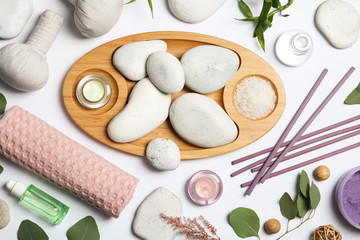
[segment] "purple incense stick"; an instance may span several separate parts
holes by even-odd
[[[350,127],[332,132],[315,138],[299,144],[295,145],[291,150],[292,151],[303,147],[332,137],[345,133],[355,130],[359,129],[360,125],[357,125]],[[253,170],[252,168],[257,166],[260,165],[266,161],[266,157],[265,157],[246,166],[238,170],[231,174],[231,178],[232,177],[236,176],[250,169],[254,172],[254,169],[256,169],[256,171],[258,171],[260,167],[254,168]],[[279,156],[282,152],[280,151],[276,153],[275,157]],[[298,141],[305,139],[306,138],[302,138]],[[308,135],[304,135],[303,137],[307,136]],[[313,133],[308,134],[309,135]]]
[[[311,147],[295,153],[284,157],[281,162],[286,161],[299,156],[307,153],[327,146],[338,142],[352,137],[357,135],[360,134],[360,131],[357,131],[350,133],[327,141],[317,145]],[[252,173],[253,172],[259,171],[261,167],[258,167],[251,169]],[[294,149],[293,147],[292,151]],[[276,160],[272,161],[275,162],[275,161]]]
[[[293,146],[299,138],[316,118],[323,109],[336,93],[354,71],[355,69],[356,68],[352,67],[350,69],[339,82],[326,98],[318,108],[308,120],[305,124],[295,136],[279,157],[276,160],[273,164],[268,170],[262,177],[260,181],[262,183],[264,183],[269,175],[271,174],[276,167],[278,165],[288,152]]]
[[[359,142],[337,150],[323,155],[307,161],[300,163],[295,165],[278,171],[270,174],[269,178],[271,178],[294,170],[308,165],[322,160],[339,154],[353,149],[359,147],[360,147],[360,142]],[[240,187],[246,187],[250,186],[253,181],[249,181],[240,185],[242,186]]]
[[[300,141],[314,136],[333,129],[344,125],[360,119],[360,115],[353,117],[339,122],[307,134],[301,136],[299,140]],[[233,165],[246,161],[272,151],[274,148],[275,147],[270,147],[265,149],[251,154],[233,161],[230,163]],[[292,140],[285,142],[279,147],[284,147],[288,145],[291,141]],[[236,173],[235,177],[237,175]]]
[[[247,190],[245,194],[250,196],[252,192],[264,173],[265,172],[274,156],[275,155],[282,144],[292,128],[299,117],[308,103],[325,76],[328,71],[327,69],[324,69],[317,80],[305,99],[299,108],[289,124],[276,144],[274,148],[269,156],[263,165],[262,169],[259,171],[255,178],[252,182],[250,186]]]

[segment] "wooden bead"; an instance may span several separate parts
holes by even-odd
[[[265,228],[268,233],[273,234],[278,233],[280,231],[281,227],[281,225],[279,221],[278,220],[273,218],[273,219],[268,220],[265,225]]]
[[[314,176],[317,180],[322,181],[328,179],[330,175],[330,171],[328,167],[324,166],[319,166],[319,167],[315,169],[314,174]]]

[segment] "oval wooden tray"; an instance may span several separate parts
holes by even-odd
[[[197,33],[164,31],[165,32],[152,32],[133,35],[117,39],[104,44],[87,53],[72,66],[64,80],[63,87],[63,98],[66,109],[73,120],[87,133],[98,140],[110,146],[123,151],[141,156],[145,156],[145,148],[149,141],[156,137],[170,138],[177,143],[181,151],[181,159],[196,159],[219,155],[236,150],[255,141],[264,135],[277,123],[285,107],[285,91],[282,81],[274,69],[265,61],[257,55],[244,47],[223,39]],[[241,64],[237,72],[224,88],[208,95],[222,106],[237,125],[240,133],[234,142],[220,147],[204,149],[194,146],[181,139],[172,128],[169,119],[151,133],[138,140],[128,143],[115,143],[108,137],[106,129],[109,122],[125,105],[128,95],[135,83],[125,79],[112,65],[112,55],[116,49],[127,43],[146,40],[154,40],[156,39],[164,40],[168,46],[168,51],[179,58],[189,49],[199,45],[210,44],[216,45],[230,49],[237,53],[241,60]],[[233,101],[233,97],[237,83],[249,76],[259,76],[270,81],[277,94],[277,104],[272,113],[264,119],[256,120],[248,119],[239,114]],[[75,92],[77,83],[85,76],[92,73],[103,75],[110,81],[113,92],[109,103],[102,108],[93,110],[84,108],[77,100]],[[172,95],[172,99],[186,92],[191,92],[185,88],[180,93]]]

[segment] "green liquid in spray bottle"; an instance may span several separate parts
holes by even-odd
[[[20,182],[12,180],[9,180],[6,185],[7,189],[10,190],[11,194],[12,194],[20,199],[20,204],[28,208],[37,213],[51,222],[55,224],[59,224],[63,220],[69,209],[69,207],[65,205],[51,196],[41,190],[33,185],[28,186]]]

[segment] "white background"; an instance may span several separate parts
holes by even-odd
[[[109,217],[68,193],[0,156],[0,164],[4,167],[4,171],[0,176],[0,198],[5,200],[11,208],[11,223],[4,229],[0,230],[0,239],[14,240],[21,221],[28,218],[40,225],[52,240],[66,239],[66,231],[81,218],[90,215],[97,221],[102,240],[129,239],[138,239],[131,231],[133,218],[138,206],[151,191],[160,186],[165,187],[177,195],[183,202],[183,216],[194,217],[203,214],[217,229],[222,239],[239,239],[228,223],[229,212],[238,207],[249,207],[257,212],[261,220],[260,236],[264,239],[274,239],[281,234],[273,236],[265,234],[263,224],[270,218],[278,218],[283,226],[281,232],[285,231],[286,220],[280,213],[278,201],[285,190],[294,197],[296,186],[296,180],[300,170],[269,180],[264,184],[258,186],[250,197],[244,196],[245,190],[239,187],[241,183],[252,179],[254,175],[246,173],[231,179],[230,174],[244,165],[230,165],[232,160],[275,144],[288,123],[323,69],[326,68],[330,71],[288,137],[292,137],[351,66],[358,68],[310,127],[309,132],[358,114],[360,109],[359,105],[343,105],[344,98],[356,87],[360,80],[360,42],[347,49],[340,50],[332,47],[316,28],[314,20],[315,12],[323,0],[297,1],[285,12],[291,16],[286,19],[275,15],[274,26],[265,34],[267,47],[265,54],[252,36],[254,26],[250,23],[239,22],[233,19],[243,17],[238,8],[237,0],[229,0],[212,16],[203,22],[195,24],[184,23],[173,16],[168,8],[166,0],[153,0],[155,18],[152,19],[146,0],[139,0],[132,4],[126,5],[118,23],[110,32],[100,38],[90,39],[83,38],[74,25],[73,17],[74,7],[66,1],[48,0],[35,0],[34,5],[34,12],[21,34],[17,38],[9,40],[0,40],[0,48],[11,42],[25,42],[42,11],[49,8],[63,15],[66,21],[58,37],[48,53],[50,76],[47,85],[39,91],[27,93],[16,91],[0,81],[0,90],[8,99],[8,109],[14,105],[18,105],[42,119],[68,136],[140,179],[133,199],[117,219]],[[111,40],[133,34],[154,31],[170,31],[170,30],[202,33],[232,41],[249,49],[263,58],[278,72],[285,86],[287,104],[281,119],[269,133],[254,143],[236,151],[219,156],[182,162],[177,170],[169,172],[159,172],[152,169],[143,157],[128,154],[111,148],[93,139],[78,127],[67,114],[62,99],[62,83],[67,72],[78,59],[92,49]],[[338,179],[345,171],[358,165],[360,150],[356,149],[321,161],[332,170],[330,179],[323,182],[316,182],[322,194],[322,198],[314,218],[283,239],[309,239],[312,233],[318,226],[331,224],[339,229],[346,240],[358,239],[360,231],[347,224],[338,213],[334,200],[334,189]],[[18,201],[5,190],[4,185],[8,179],[15,179],[35,185],[69,205],[71,210],[59,226],[54,226],[18,205]],[[287,67],[279,62],[274,53],[274,45],[277,38],[283,32],[298,29],[304,31],[312,36],[314,43],[314,51],[310,60],[300,67]],[[197,206],[188,199],[185,189],[186,182],[191,175],[200,169],[208,169],[217,172],[224,182],[224,194],[218,202],[210,206]],[[359,141],[358,137],[298,158],[291,162],[307,160],[343,146]],[[321,163],[317,163],[304,168],[313,180],[312,172]],[[248,1],[254,12],[258,12],[261,1]],[[351,2],[360,12],[360,1]],[[176,239],[185,239],[179,235]],[[297,225],[295,220],[291,226]]]

